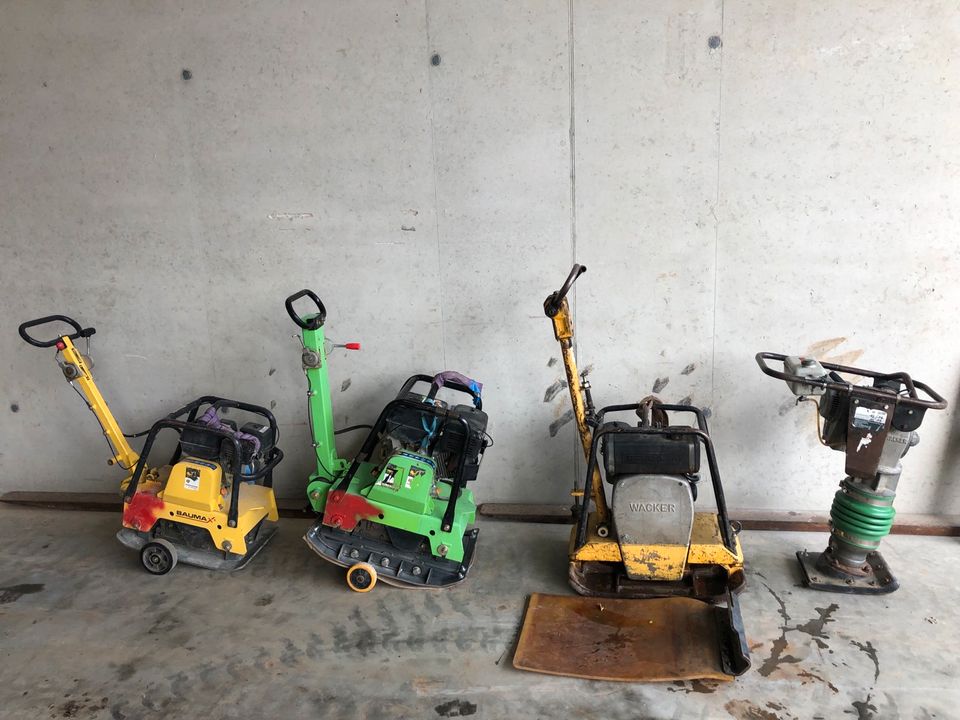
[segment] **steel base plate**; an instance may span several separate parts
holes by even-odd
[[[255,540],[247,543],[248,552],[244,555],[240,555],[223,551],[195,548],[173,543],[177,551],[178,562],[211,570],[230,572],[243,569],[275,535],[278,528],[276,523],[264,521]],[[117,539],[125,546],[139,552],[152,538],[147,534],[138,532],[128,528],[122,528],[117,534]]]
[[[463,537],[464,557],[462,562],[456,562],[417,551],[404,551],[387,542],[331,528],[318,521],[303,537],[309,547],[327,561],[343,567],[349,567],[359,562],[366,562],[376,567],[378,580],[391,585],[410,588],[442,588],[458,584],[464,580],[474,561],[479,528],[467,530]]]
[[[869,572],[862,576],[849,575],[820,560],[824,553],[813,553],[803,550],[796,553],[803,575],[803,582],[805,586],[816,590],[849,594],[866,594],[870,595],[891,593],[899,589],[899,583],[890,572],[886,562],[878,552],[872,552],[867,555],[867,563],[870,568]]]
[[[637,581],[628,579],[622,563],[603,562],[571,561],[568,567],[568,578],[571,586],[579,595],[614,598],[637,598],[688,597],[709,602],[723,602],[728,592],[738,593],[742,591],[746,577],[741,569],[731,571],[721,566],[690,566],[681,581]]]
[[[744,673],[751,666],[737,598],[728,592],[726,608],[683,597],[639,600],[537,594],[530,597],[513,663],[517,669],[581,678],[630,682],[708,679],[729,680]]]

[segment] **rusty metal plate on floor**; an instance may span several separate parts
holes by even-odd
[[[731,680],[732,676],[722,659],[723,625],[718,619],[718,613],[727,613],[726,609],[688,598],[624,599],[537,594],[530,597],[513,664],[517,669],[589,679],[636,682],[704,679]]]

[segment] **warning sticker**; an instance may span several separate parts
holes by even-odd
[[[888,413],[883,410],[875,408],[857,407],[855,410],[852,425],[857,428],[875,432],[883,430],[885,426]]]
[[[199,490],[200,480],[200,470],[196,468],[187,467],[185,471],[185,477],[184,488],[190,490]]]

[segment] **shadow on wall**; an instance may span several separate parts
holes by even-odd
[[[954,481],[960,474],[960,388],[955,397],[951,399],[953,411],[953,421],[948,430],[948,437],[940,464],[941,470],[934,506],[938,512],[955,513],[960,512],[960,507]]]

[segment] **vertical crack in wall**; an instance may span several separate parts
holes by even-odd
[[[440,221],[440,209],[438,185],[438,171],[434,109],[433,76],[435,67],[425,62],[433,53],[430,29],[429,6],[429,0],[424,0],[424,6],[426,49],[424,60],[427,67],[427,96],[431,138],[431,154],[433,177],[434,208],[437,261],[437,277],[443,277]],[[442,369],[447,369],[446,351],[444,301],[443,292],[443,283],[437,283],[436,290],[440,314],[440,324]]]
[[[717,113],[716,131],[717,143],[717,165],[715,203],[712,211],[715,227],[713,312],[712,331],[711,368],[711,407],[715,408],[717,404],[715,391],[717,320],[718,290],[719,284],[719,245],[720,223],[718,214],[720,199],[721,159],[721,127],[722,105],[723,64],[725,42],[724,29],[724,0],[720,0],[720,9],[721,13],[719,34],[721,39],[721,44],[718,50],[720,54],[718,80]]]

